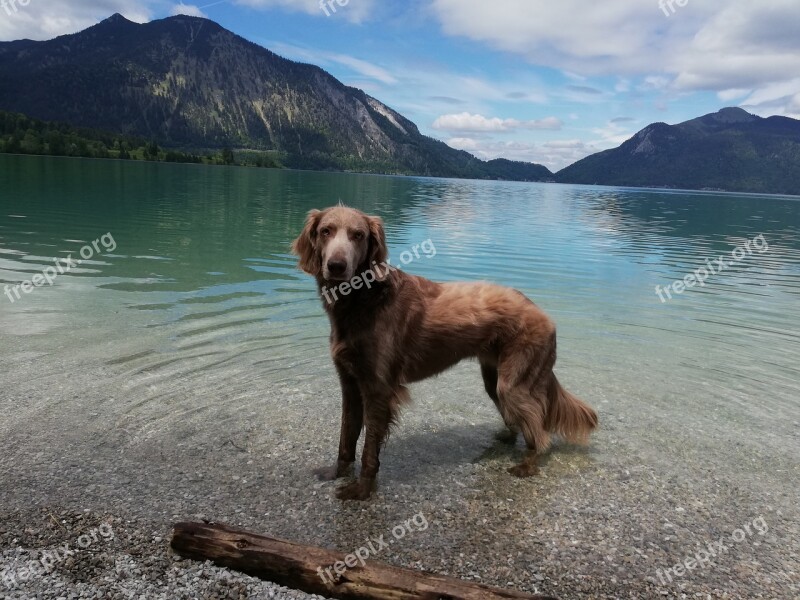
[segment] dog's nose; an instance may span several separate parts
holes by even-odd
[[[329,260],[327,264],[328,269],[331,275],[340,276],[344,274],[346,270],[347,266],[346,261],[336,260]]]

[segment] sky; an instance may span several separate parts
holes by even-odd
[[[139,23],[180,14],[208,17],[241,36],[290,59],[317,64],[348,85],[358,87],[415,122],[424,133],[485,159],[501,157],[538,163],[556,171],[594,152],[615,147],[652,122],[678,123],[732,105],[762,116],[782,115],[800,119],[800,1],[796,0],[287,0],[223,0],[182,4],[171,0],[0,0],[0,40],[30,39],[43,40],[85,29],[117,12]]]

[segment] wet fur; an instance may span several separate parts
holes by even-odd
[[[529,451],[521,463],[508,470],[521,478],[537,473],[537,456],[550,446],[550,433],[560,434],[570,441],[584,443],[597,424],[596,412],[561,386],[552,370],[556,360],[556,331],[553,322],[532,302],[516,290],[485,283],[437,283],[399,271],[377,271],[381,278],[368,289],[355,290],[331,304],[322,300],[331,324],[330,348],[342,388],[342,420],[338,460],[334,466],[316,471],[323,480],[347,476],[356,457],[356,444],[363,428],[366,432],[359,479],[339,489],[338,498],[366,500],[373,490],[379,467],[379,453],[401,406],[410,400],[406,385],[435,375],[467,358],[478,358],[487,393],[495,403],[508,428],[507,440],[514,440],[521,431]],[[337,286],[343,279],[331,281],[323,275],[327,261],[349,256],[345,281],[386,260],[387,253],[382,221],[350,208],[335,207],[322,211],[312,211],[300,236],[292,244],[301,269],[315,277],[320,290]],[[353,232],[368,232],[363,238]]]

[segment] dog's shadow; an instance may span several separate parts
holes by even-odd
[[[396,432],[391,436],[381,454],[381,476],[402,483],[418,483],[429,477],[441,478],[443,472],[465,472],[472,465],[478,464],[502,471],[520,461],[527,450],[521,436],[514,443],[502,438],[505,432],[500,424],[490,423],[481,423],[474,425],[455,425],[433,428],[407,434]],[[545,469],[563,469],[572,473],[589,465],[591,461],[589,448],[577,445],[555,438],[550,449],[539,458],[539,466]]]

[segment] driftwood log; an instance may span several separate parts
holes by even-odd
[[[359,600],[432,600],[440,598],[451,600],[556,600],[550,597],[534,595],[496,588],[439,575],[390,566],[371,559],[357,562],[351,559],[345,569],[345,555],[325,549],[259,535],[221,524],[191,523],[175,524],[171,546],[179,555],[196,560],[211,560],[216,564],[291,588],[332,598]]]

